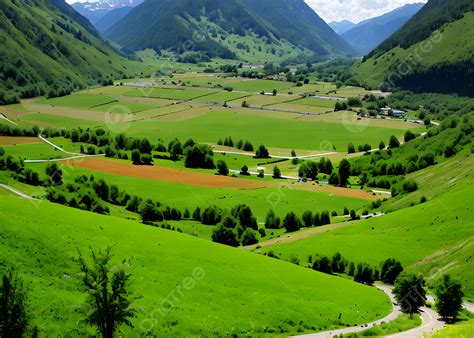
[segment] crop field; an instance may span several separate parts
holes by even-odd
[[[3,146],[6,152],[15,158],[20,158],[30,160],[45,160],[68,157],[66,155],[56,150],[48,144],[44,143],[40,143],[36,144],[23,144],[7,146]]]
[[[137,113],[143,111],[152,109],[158,107],[151,104],[142,103],[122,102],[113,102],[107,104],[98,106],[92,109],[92,110],[96,111],[114,113],[119,114],[121,113],[126,114]]]
[[[334,100],[320,99],[322,98],[308,97],[310,98],[305,98],[291,102],[295,104],[300,104],[306,106],[312,106],[326,108],[330,109],[334,109],[335,103],[338,102]]]
[[[197,101],[208,102],[226,102],[231,101],[248,96],[250,94],[239,92],[232,92],[222,91],[224,92],[219,92],[204,96],[198,98]]]
[[[65,107],[78,108],[88,109],[107,104],[116,101],[113,97],[102,95],[86,94],[78,93],[67,96],[58,98],[50,99],[43,101],[42,103],[53,106]]]
[[[45,335],[91,333],[84,327],[76,328],[81,315],[75,309],[83,305],[84,297],[78,290],[78,267],[74,260],[78,249],[85,253],[89,245],[96,248],[114,244],[115,260],[130,259],[133,270],[133,287],[141,298],[135,302],[140,310],[134,322],[136,330],[143,333],[182,335],[193,333],[198,335],[233,334],[254,334],[259,335],[277,330],[285,335],[327,329],[370,321],[389,312],[390,306],[388,298],[378,290],[343,279],[318,273],[273,259],[219,245],[176,232],[164,230],[109,216],[101,216],[44,202],[32,208],[30,202],[0,195],[4,218],[0,251],[22,267],[22,276],[30,286],[35,317],[34,323],[40,322]],[[180,288],[185,296],[180,297],[176,288],[188,277],[193,278],[195,287],[188,289]],[[172,311],[162,305],[174,291],[180,302],[172,303]],[[129,329],[123,329],[122,334],[129,335]]]
[[[0,146],[9,146],[18,145],[31,144],[35,144],[42,143],[42,141],[35,137],[18,137],[4,136],[0,136]]]
[[[164,99],[185,100],[191,100],[213,92],[201,89],[181,89],[159,88],[137,88],[126,92],[122,94],[126,96],[141,97],[160,98]]]
[[[271,92],[275,89],[279,91],[282,90],[288,89],[294,86],[294,83],[288,82],[277,81],[267,80],[250,80],[246,81],[238,82],[227,84],[235,90],[254,92],[260,92],[262,91],[267,92]]]
[[[345,151],[349,142],[356,144],[370,143],[375,148],[382,139],[386,142],[391,134],[399,137],[403,134],[403,130],[392,128],[385,128],[347,124],[315,123],[310,123],[302,121],[270,118],[240,114],[211,112],[188,120],[178,121],[162,121],[156,125],[145,121],[137,121],[132,123],[128,132],[135,136],[160,137],[166,141],[170,141],[176,137],[183,140],[191,137],[200,142],[216,143],[218,139],[230,136],[235,140],[246,139],[256,146],[263,144],[268,147],[292,149],[321,150],[334,151],[332,147],[336,147],[336,151]]]
[[[292,96],[286,95],[275,96],[271,95],[262,95],[258,95],[248,96],[243,98],[237,99],[228,103],[232,104],[236,104],[241,105],[244,101],[248,104],[252,106],[258,106],[256,107],[266,106],[279,103],[295,100],[299,98],[299,96],[291,95]]]
[[[71,180],[80,174],[93,175],[97,178],[103,178],[110,184],[114,184],[125,190],[143,197],[155,200],[184,209],[194,210],[196,206],[205,207],[213,205],[229,209],[238,204],[248,204],[261,223],[269,209],[274,208],[276,213],[283,216],[290,211],[294,211],[300,214],[307,210],[319,211],[332,210],[342,213],[344,207],[360,209],[369,201],[355,197],[339,196],[333,192],[319,192],[302,189],[297,186],[293,189],[291,184],[278,185],[279,182],[251,180],[243,178],[220,177],[213,174],[196,173],[187,171],[171,170],[162,167],[136,168],[124,162],[109,161],[101,159],[87,159],[67,162],[63,164],[63,174],[65,178]],[[40,172],[44,171],[45,164],[29,164],[27,166]],[[189,181],[197,176],[201,181]],[[125,168],[119,172],[117,168]],[[218,183],[222,187],[215,187]]]

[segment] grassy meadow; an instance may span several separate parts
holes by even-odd
[[[109,216],[102,216],[52,204],[46,201],[36,204],[0,193],[0,203],[5,207],[2,212],[2,240],[0,244],[1,256],[15,262],[16,267],[29,286],[35,323],[43,335],[90,335],[93,331],[82,325],[77,327],[77,322],[83,318],[81,311],[85,295],[78,290],[79,277],[78,265],[74,262],[78,249],[85,253],[89,247],[98,248],[114,245],[115,262],[130,259],[134,284],[133,289],[141,298],[135,302],[139,316],[133,320],[135,333],[158,335],[283,335],[322,330],[367,322],[387,314],[391,305],[384,294],[376,289],[297,267],[291,264],[174,232],[146,226],[135,222]],[[119,334],[128,335],[132,332],[124,329]],[[194,282],[189,287],[189,277]]]

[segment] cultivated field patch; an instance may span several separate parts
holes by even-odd
[[[142,178],[188,185],[222,188],[240,189],[240,190],[261,188],[269,185],[261,182],[236,178],[193,172],[162,167],[150,166],[134,166],[126,162],[116,161],[99,158],[91,158],[79,161],[69,161],[64,164],[70,166],[112,174],[131,177]]]
[[[43,143],[39,138],[33,137],[16,137],[4,136],[0,136],[0,146],[10,146],[17,145],[32,144],[36,144]]]

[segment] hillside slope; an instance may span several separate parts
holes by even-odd
[[[461,280],[468,300],[474,300],[474,261],[471,254],[474,241],[474,206],[470,203],[462,203],[473,198],[472,187],[474,180],[471,173],[474,169],[474,155],[461,154],[443,163],[409,175],[420,183],[420,188],[417,192],[395,199],[395,203],[405,205],[407,199],[417,205],[389,213],[385,216],[358,222],[350,226],[291,243],[273,246],[268,248],[286,258],[295,253],[302,261],[306,261],[308,255],[320,254],[331,255],[338,251],[345,257],[356,262],[366,262],[375,266],[387,258],[397,258],[405,267],[418,272],[422,272],[429,281],[433,281],[444,273],[448,273]],[[429,198],[428,202],[418,205],[421,195]]]
[[[37,203],[17,198],[0,190],[2,237],[0,244],[0,266],[7,267],[14,261],[16,270],[29,286],[29,308],[42,336],[91,336],[95,334],[85,325],[76,325],[84,316],[82,309],[84,294],[79,291],[80,276],[75,258],[79,249],[85,254],[90,246],[96,249],[114,245],[115,263],[130,258],[134,294],[141,297],[134,305],[139,309],[137,318],[132,320],[135,328],[125,328],[116,334],[123,336],[240,336],[287,335],[367,322],[390,312],[390,302],[384,294],[376,289],[339,278],[325,275],[280,261],[182,234],[110,216],[103,216],[57,205],[44,201]]]
[[[360,53],[359,55],[366,55],[397,31],[414,15],[422,8],[424,4],[420,3],[406,5],[395,10],[378,17],[363,21],[341,35],[354,49]]]
[[[0,38],[2,45],[0,52],[0,104],[14,100],[17,96],[32,97],[51,92],[64,92],[90,84],[96,84],[100,81],[134,74],[140,70],[144,70],[144,66],[138,62],[134,63],[117,54],[115,50],[111,48],[90,23],[62,0],[40,0],[33,2],[25,0],[1,1],[0,6]]]
[[[431,0],[403,27],[360,62],[356,63],[352,69],[353,78],[360,83],[368,87],[387,89],[398,87],[419,92],[424,91],[451,93],[456,93],[467,96],[474,96],[474,57],[474,2],[467,0],[457,0],[449,1]]]
[[[336,21],[329,23],[329,25],[336,33],[340,35],[348,31],[356,26],[357,24],[347,20],[341,20],[343,21],[336,22]]]
[[[119,44],[127,51],[134,51],[146,48],[151,48],[156,50],[167,49],[180,53],[188,51],[196,51],[203,52],[210,57],[236,58],[236,53],[225,42],[236,37],[244,37],[255,36],[261,38],[259,49],[269,46],[275,47],[284,43],[283,39],[294,47],[308,48],[319,55],[330,55],[335,53],[344,54],[350,53],[350,47],[329,28],[302,0],[298,0],[290,6],[289,0],[279,0],[275,2],[247,0],[243,2],[235,0],[165,0],[160,2],[152,1],[147,1],[133,10],[124,18],[107,31],[106,35]]]
[[[342,39],[318,16],[316,12],[307,5],[304,0],[241,0],[260,17],[266,20],[269,25],[274,28],[278,35],[296,45],[305,47],[319,54],[343,55],[348,56],[353,52],[349,45]]]

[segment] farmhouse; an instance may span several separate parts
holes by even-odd
[[[406,118],[407,116],[406,112],[399,110],[393,109],[389,107],[384,107],[386,108],[381,108],[382,114],[382,115],[387,116],[392,116],[398,118]]]

